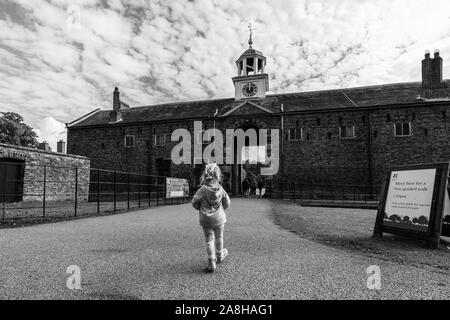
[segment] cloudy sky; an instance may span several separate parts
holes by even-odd
[[[420,62],[425,51],[439,48],[444,59],[444,76],[450,77],[450,0],[277,0],[175,0],[171,1],[109,0],[0,0],[0,111],[12,111],[20,113],[55,150],[58,138],[65,138],[65,124],[96,108],[111,109],[113,86],[119,86],[122,100],[133,106],[146,105],[174,101],[232,97],[234,93],[231,78],[236,73],[234,61],[248,46],[248,24],[251,20],[254,27],[254,47],[267,55],[267,71],[270,75],[271,93],[289,92],[338,88],[420,80]]]

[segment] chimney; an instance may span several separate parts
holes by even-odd
[[[120,108],[120,93],[117,87],[116,86],[113,95],[113,109],[114,111],[118,111]]]
[[[422,89],[421,96],[424,98],[447,98],[447,86],[445,82],[443,82],[443,60],[440,56],[439,50],[435,49],[433,58],[432,59],[428,50],[425,53],[425,57],[422,61]]]
[[[434,52],[434,57],[432,60],[432,82],[438,86],[442,84],[443,76],[443,59],[440,57],[438,48]]]
[[[41,150],[48,151],[52,151],[51,147],[50,146],[47,141],[43,141],[43,142],[38,144],[38,149]]]
[[[113,95],[113,122],[117,122],[122,121],[121,104],[120,97],[120,93],[117,87],[116,86]]]
[[[62,153],[65,154],[66,152],[66,144],[61,138],[61,140],[57,142],[57,151],[58,153]]]

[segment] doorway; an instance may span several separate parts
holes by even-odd
[[[25,163],[23,160],[14,159],[10,158],[0,158],[0,202],[5,202],[10,203],[15,202],[19,202],[23,200],[24,171]]]

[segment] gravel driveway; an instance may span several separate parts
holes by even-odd
[[[384,299],[388,298],[449,299],[449,272],[431,271],[369,257],[331,247],[302,238],[278,227],[272,222],[271,213],[275,204],[269,200],[251,199],[233,199],[225,231],[225,246],[229,249],[230,255],[214,274],[205,274],[206,256],[203,237],[197,216],[190,204],[161,207],[111,216],[99,217],[19,228],[0,230],[0,298],[5,299],[256,299]],[[66,286],[66,267],[76,265],[81,268],[82,290],[69,290]],[[369,290],[366,285],[366,267],[377,264],[381,269],[381,290]]]

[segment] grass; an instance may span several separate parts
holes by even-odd
[[[427,249],[425,241],[418,240],[386,234],[381,238],[372,237],[377,210],[363,209],[303,207],[295,202],[275,200],[273,208],[273,218],[275,223],[284,229],[291,231],[303,238],[318,242],[344,250],[355,252],[388,261],[411,265],[422,268],[430,268],[435,271],[450,274],[450,239],[446,238],[441,241],[441,248],[437,250]]]

